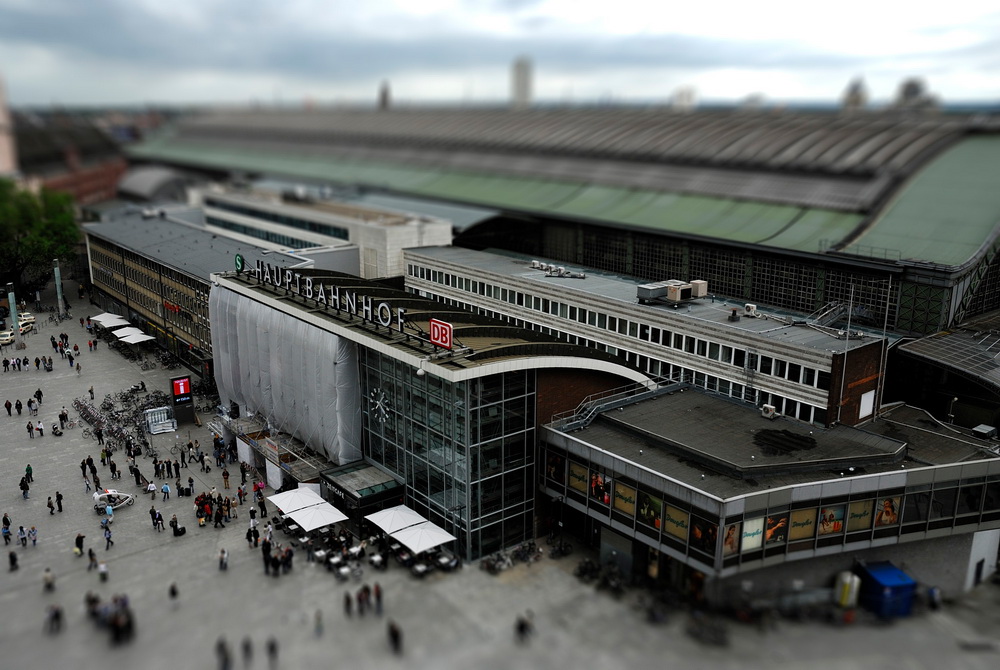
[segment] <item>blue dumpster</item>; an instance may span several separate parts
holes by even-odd
[[[882,618],[888,619],[908,616],[911,612],[917,585],[915,581],[890,562],[878,562],[874,563],[861,563],[854,569],[861,579],[860,604]]]

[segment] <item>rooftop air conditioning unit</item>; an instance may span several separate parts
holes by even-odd
[[[558,274],[562,275],[566,273],[566,271],[565,267],[561,266],[560,266],[555,269],[558,273]]]
[[[708,294],[708,282],[704,280],[694,280],[690,282],[692,289],[692,297],[697,298],[706,297]]]
[[[534,269],[538,269],[540,265],[539,261],[537,260],[532,260],[530,263],[530,267]]]
[[[768,404],[764,404],[761,409],[761,416],[768,419],[773,420],[778,417],[778,413],[775,406]]]
[[[745,314],[752,317],[757,317],[757,304],[747,303],[745,305]]]

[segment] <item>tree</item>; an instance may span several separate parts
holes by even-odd
[[[13,282],[16,291],[32,291],[43,286],[51,276],[53,258],[68,262],[74,258],[80,237],[80,231],[75,220],[72,198],[67,194],[42,189],[38,195],[24,189],[20,189],[10,180],[0,180],[0,287]]]

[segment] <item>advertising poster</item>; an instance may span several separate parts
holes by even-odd
[[[691,547],[711,555],[715,554],[718,531],[718,525],[696,516],[692,516],[691,521],[690,543]]]
[[[766,517],[765,523],[764,536],[765,545],[775,544],[785,542],[787,538],[789,517],[788,513],[783,513]]]
[[[561,484],[565,483],[565,458],[558,454],[548,453],[546,461],[546,474],[547,478]]]
[[[826,535],[844,532],[844,522],[845,506],[834,506],[820,509],[820,514],[818,518],[818,531],[820,535]]]
[[[742,545],[741,550],[744,552],[760,548],[763,544],[764,524],[764,517],[743,521]]]
[[[723,543],[723,556],[729,556],[735,554],[739,549],[740,531],[741,525],[739,522],[730,524],[725,527]]]
[[[901,497],[888,497],[876,500],[874,523],[875,527],[896,525],[899,521]]]
[[[789,519],[788,539],[791,541],[800,540],[811,538],[815,535],[817,526],[816,515],[816,507],[804,510],[799,510],[791,512]]]
[[[612,480],[604,474],[592,471],[590,475],[590,482],[589,489],[591,499],[606,505],[611,505],[612,485]]]
[[[689,514],[684,511],[666,504],[664,511],[663,524],[664,530],[670,534],[687,541],[689,526]]]
[[[873,516],[874,501],[868,500],[866,501],[853,502],[848,506],[848,511],[846,527],[848,532],[854,531],[865,530],[871,528]]]
[[[588,491],[588,468],[575,463],[569,462],[569,486],[586,494]]]
[[[636,489],[627,486],[617,482],[614,486],[614,508],[622,512],[630,517],[634,517],[636,509]]]
[[[638,498],[638,504],[637,517],[639,521],[649,526],[656,528],[661,528],[662,512],[662,500],[647,493],[641,492]]]

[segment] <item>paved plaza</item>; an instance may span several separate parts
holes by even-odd
[[[266,668],[265,642],[272,636],[279,642],[277,668],[380,667],[445,668],[709,668],[996,668],[1000,656],[992,644],[1000,632],[1000,587],[987,583],[969,597],[938,612],[922,611],[905,621],[881,625],[864,614],[851,626],[780,621],[768,632],[731,623],[729,648],[705,647],[684,633],[687,615],[675,612],[664,625],[647,624],[634,591],[618,601],[572,577],[581,552],[557,561],[549,558],[490,577],[475,564],[453,574],[433,574],[419,581],[397,565],[345,585],[298,553],[291,573],[278,578],[264,577],[259,549],[249,549],[244,537],[248,519],[245,505],[226,529],[198,528],[190,497],[151,501],[147,496],[115,514],[113,547],[106,552],[97,516],[79,470],[80,459],[94,455],[104,486],[111,486],[108,470],[99,464],[99,447],[78,428],[56,438],[48,431],[59,410],[94,386],[98,399],[143,380],[148,388],[166,390],[171,370],[143,371],[103,345],[95,352],[86,352],[86,333],[75,319],[102,311],[73,299],[73,320],[57,325],[41,323],[19,356],[50,355],[49,335],[65,332],[82,350],[80,376],[63,360],[54,356],[55,370],[3,373],[2,394],[12,402],[41,388],[45,398],[39,416],[47,428],[44,437],[28,439],[24,417],[0,415],[0,511],[9,513],[13,526],[38,527],[38,546],[9,546],[20,558],[17,572],[0,571],[0,670],[38,668],[217,669],[215,642],[223,636],[234,650],[234,668],[244,667],[239,642],[249,635],[254,653],[251,667]],[[127,594],[136,620],[136,636],[130,643],[112,647],[107,632],[97,629],[84,613],[84,594],[90,590],[106,601],[116,594]],[[345,618],[342,607],[344,592],[379,581],[385,595],[385,615]],[[110,579],[103,583],[71,549],[78,531],[109,566]],[[212,444],[207,428],[184,425],[174,434],[153,436],[162,454],[178,439]],[[152,504],[168,519],[175,513],[189,531],[182,538],[154,531],[147,512]],[[220,469],[204,475],[195,467],[182,470],[182,480],[194,476],[197,492],[223,486]],[[527,645],[517,645],[513,633],[515,617],[531,610],[536,631]],[[392,655],[386,640],[386,621],[391,618],[401,626],[405,645],[401,659]],[[62,605],[66,617],[61,634],[44,632],[45,611],[52,602]],[[23,500],[17,484],[29,462],[35,472],[29,500]],[[59,491],[65,496],[64,513],[48,514],[46,499]],[[58,577],[55,592],[43,592],[41,573],[48,566]],[[229,571],[219,571],[216,559],[222,547],[230,551]],[[138,494],[127,474],[115,487]],[[144,476],[153,476],[149,458],[138,460]],[[172,603],[167,589],[176,582],[180,597]],[[124,454],[117,455],[118,466],[127,468]],[[316,613],[321,612],[322,630],[315,627]]]

